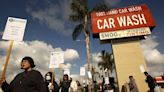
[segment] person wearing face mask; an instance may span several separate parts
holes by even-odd
[[[16,76],[10,83],[10,84],[7,83],[5,79],[4,78],[2,82],[2,78],[1,81],[0,81],[2,85],[1,86],[2,90],[5,92],[47,92],[46,89],[47,88],[45,84],[44,79],[39,71],[33,69],[35,66],[34,62],[32,58],[27,56],[28,57],[24,57],[21,62],[21,69],[24,70],[24,71],[16,75]]]
[[[47,72],[45,75],[45,83],[47,87],[47,91],[50,92],[59,92],[59,87],[56,81],[55,82],[54,74],[51,72]]]

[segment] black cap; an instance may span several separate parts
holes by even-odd
[[[32,58],[28,56],[27,56],[23,58],[21,62],[23,62],[23,60],[27,60],[30,64],[31,68],[34,68],[35,66],[34,62]]]

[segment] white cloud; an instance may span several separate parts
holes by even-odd
[[[25,56],[31,56],[34,60],[36,66],[36,70],[37,68],[42,74],[46,74],[44,73],[50,70],[49,67],[48,69],[50,58],[50,52],[52,51],[59,50],[63,50],[60,48],[53,48],[52,45],[50,45],[44,42],[40,41],[27,41],[29,42],[19,43],[14,43],[11,53],[9,61],[8,68],[6,74],[7,72],[7,76],[5,77],[10,80],[12,75],[21,71],[20,66],[21,59]],[[7,53],[8,45],[9,47],[9,42],[7,41],[0,41],[0,61],[3,61],[1,62],[0,63],[0,67],[1,67],[3,67],[4,61],[5,63],[5,58]],[[71,57],[69,57],[69,60],[66,56],[67,61],[76,59],[79,56],[77,51],[73,49],[67,49],[66,51],[63,51],[67,53],[70,50],[71,53],[71,50],[74,54],[71,55]],[[71,68],[71,64],[67,63],[69,64],[64,65],[65,68]],[[2,68],[1,69],[1,73],[2,72]]]
[[[154,76],[158,76],[162,74],[160,73],[162,73],[164,69],[163,64],[164,66],[164,54],[160,52],[157,48],[157,47],[160,43],[159,44],[156,40],[156,37],[152,36],[148,37],[145,41],[144,39],[141,43],[141,46],[143,50],[143,53],[145,57],[149,72]]]
[[[57,5],[56,3],[54,4],[53,2],[49,2],[47,6],[45,3],[45,7],[41,7],[43,8],[38,10],[36,9],[35,8],[37,4],[36,2],[34,5],[28,5],[26,11],[27,9],[28,14],[29,12],[33,18],[38,20],[42,23],[44,23],[50,28],[58,32],[62,33],[66,35],[68,35],[72,33],[72,29],[69,27],[71,27],[69,22],[68,24],[69,21],[68,21],[70,13],[71,13],[70,4],[70,0],[60,0]],[[40,2],[39,0],[38,3]]]
[[[98,62],[102,61],[101,60],[101,56],[100,58],[101,54],[100,52],[98,53],[92,53],[92,64],[91,62],[90,67],[94,67],[97,72],[100,72],[100,70],[98,66]],[[88,63],[87,63],[83,65],[87,71],[88,69]]]
[[[82,76],[75,74],[71,74],[70,76],[73,80],[77,80],[82,83],[84,82],[82,81],[87,81],[88,77],[86,76]]]
[[[66,49],[65,53],[64,51],[64,56],[66,61],[71,61],[71,60],[79,58],[79,55],[77,51],[73,49]]]
[[[65,69],[70,69],[72,65],[69,63],[65,63],[67,64],[62,64],[62,68]]]
[[[100,62],[101,60],[101,56],[100,58],[101,54],[102,53],[93,53],[92,56],[92,61],[96,63]]]

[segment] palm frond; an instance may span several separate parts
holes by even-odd
[[[75,22],[83,22],[84,20],[85,15],[89,12],[88,11],[86,4],[87,6],[86,1],[88,0],[72,0],[71,7],[72,13],[69,17],[71,18],[69,19]]]
[[[78,39],[77,38],[81,33],[84,28],[84,26],[81,22],[81,24],[78,24],[75,28],[72,34],[73,41],[74,40]]]
[[[103,1],[103,3],[100,3],[95,6],[91,11],[91,12],[96,11],[96,12],[105,11],[109,11],[110,10],[110,6],[106,5]]]
[[[69,17],[70,20],[76,22],[80,22],[84,21],[84,15],[82,14],[71,14]]]
[[[101,51],[101,56],[99,57],[103,60],[99,62],[98,65],[99,67],[103,67],[105,70],[107,67],[108,70],[112,70],[114,65],[114,61],[115,60],[111,59],[112,54],[107,52],[104,50]]]
[[[73,2],[71,4],[71,9],[73,13],[77,14],[81,14],[85,15],[87,13],[87,9],[88,11],[86,4],[87,6],[86,1],[87,0],[73,0]],[[84,1],[85,1],[85,2],[84,3]]]

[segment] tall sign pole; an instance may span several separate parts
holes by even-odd
[[[150,27],[151,29],[155,26],[155,22],[148,7],[144,4],[142,5],[137,5],[121,8],[113,9],[109,11],[105,12],[94,12],[91,14],[92,26],[93,37],[101,38],[99,39],[103,43],[111,43],[112,45],[113,54],[116,68],[116,71],[119,88],[119,91],[121,91],[122,87],[126,85],[128,81],[129,76],[134,76],[137,85],[139,90],[139,92],[146,92],[148,88],[146,83],[145,82],[144,77],[145,79],[143,72],[147,69],[146,65],[142,51],[140,47],[140,40],[145,38],[143,37],[151,34],[151,32]]]
[[[26,19],[22,19],[18,18],[8,17],[8,18],[5,28],[4,33],[2,39],[9,40],[10,42],[10,43],[7,54],[6,59],[2,73],[1,78],[4,79],[5,77],[6,72],[10,56],[12,48],[14,41],[22,41],[23,39],[25,29],[27,21]]]

